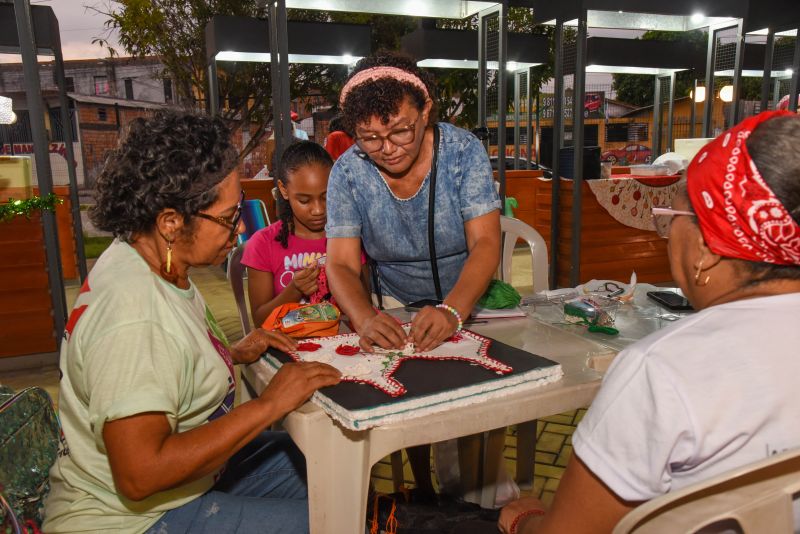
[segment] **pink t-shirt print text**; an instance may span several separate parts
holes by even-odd
[[[282,222],[278,221],[255,233],[247,242],[243,256],[242,262],[246,267],[273,273],[273,285],[274,295],[277,295],[285,289],[293,278],[295,272],[303,269],[312,265],[326,254],[326,238],[314,239],[305,239],[289,234],[287,242],[287,248],[283,248],[279,242],[275,240],[282,226]]]

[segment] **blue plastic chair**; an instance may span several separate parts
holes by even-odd
[[[237,244],[240,245],[244,243],[257,231],[268,226],[270,222],[266,207],[263,201],[259,199],[245,199],[242,209],[242,220],[246,227],[245,232],[238,235]]]

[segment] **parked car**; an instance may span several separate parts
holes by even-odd
[[[514,156],[506,156],[504,164],[506,170],[514,170]],[[492,170],[496,171],[498,168],[498,156],[494,155],[490,157],[490,162]],[[518,164],[518,168],[522,170],[526,169],[527,162],[525,158],[520,157],[517,158]],[[531,169],[536,169],[538,168],[535,162],[531,162]]]
[[[601,161],[606,162],[610,162],[613,164],[629,165],[636,164],[646,164],[651,162],[652,156],[652,152],[650,148],[646,146],[637,144],[631,144],[619,149],[613,149],[603,152],[601,156]]]
[[[584,103],[584,117],[588,117],[590,113],[599,112],[602,102],[601,96],[595,93],[585,94]]]

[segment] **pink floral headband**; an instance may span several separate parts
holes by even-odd
[[[427,99],[429,95],[428,89],[422,80],[414,74],[399,68],[387,66],[379,66],[366,69],[357,73],[351,77],[341,90],[339,101],[341,106],[343,106],[346,98],[350,91],[359,85],[370,80],[375,80],[385,78],[390,78],[399,81],[409,83],[422,91]]]

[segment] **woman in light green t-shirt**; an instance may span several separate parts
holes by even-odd
[[[233,407],[236,383],[233,364],[254,362],[269,346],[290,350],[295,342],[280,334],[259,329],[231,346],[187,274],[190,267],[221,264],[244,228],[240,218],[243,195],[236,167],[238,157],[222,120],[179,112],[161,112],[152,117],[133,121],[126,139],[109,156],[95,188],[96,207],[90,213],[94,225],[117,237],[89,274],[67,324],[60,359],[62,373],[58,404],[64,432],[57,460],[50,472],[51,491],[46,503],[45,532],[101,531],[114,532],[302,532],[308,529],[305,471],[301,454],[285,433],[265,432],[269,426],[306,401],[316,389],[339,382],[339,372],[319,362],[285,364],[258,398]]]

